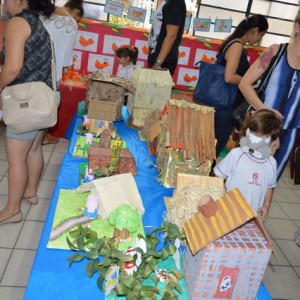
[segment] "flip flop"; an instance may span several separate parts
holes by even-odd
[[[15,223],[19,222],[23,220],[23,217],[21,211],[18,211],[18,212],[2,220],[0,220],[0,225],[12,223]]]
[[[60,142],[58,141],[60,140],[56,137],[54,137],[48,134],[45,134],[42,141],[42,145],[53,144]]]

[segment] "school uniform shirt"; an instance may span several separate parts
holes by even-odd
[[[229,191],[237,187],[251,206],[257,212],[259,208],[263,206],[264,200],[268,189],[276,187],[276,178],[277,164],[273,156],[270,156],[264,160],[253,157],[243,152],[240,147],[238,147],[230,151],[223,160],[218,163],[214,169],[214,172],[218,177],[226,179],[226,190]]]
[[[117,74],[116,75],[121,78],[126,78],[124,79],[130,80],[131,75],[133,72],[136,66],[131,63],[127,66],[125,66],[119,65],[117,72]]]

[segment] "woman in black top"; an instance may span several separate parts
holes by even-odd
[[[250,17],[246,17],[243,21],[241,21],[234,31],[223,43],[219,49],[218,56],[225,50],[225,55],[221,65],[225,66],[225,75],[224,79],[226,83],[237,85],[239,84],[243,76],[250,66],[248,61],[246,51],[243,49],[245,44],[253,45],[259,41],[268,30],[268,23],[265,17],[261,15],[254,15]],[[216,156],[218,156],[225,146],[232,131],[231,120],[233,109],[241,103],[243,98],[239,90],[233,107],[229,107],[225,110],[222,110],[215,108],[215,135],[217,140],[216,151]]]
[[[7,86],[22,83],[36,81],[40,81],[44,82],[52,88],[51,55],[51,48],[50,37],[39,18],[40,14],[50,17],[55,7],[50,0],[6,0],[7,11],[12,17],[8,22],[5,34],[5,41],[2,52],[4,58],[4,62],[0,76],[0,92]],[[22,134],[14,134],[11,129],[7,126],[6,137],[6,153],[9,166],[8,169],[8,200],[6,206],[0,213],[0,225],[8,223],[18,222],[23,219],[22,213],[20,209],[22,198],[33,204],[37,203],[37,189],[44,163],[41,141],[45,130],[34,131]]]

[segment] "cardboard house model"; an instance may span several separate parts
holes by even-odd
[[[116,133],[114,129],[113,124],[109,123],[106,121],[105,121],[102,127],[98,128],[96,135],[100,137],[100,144],[99,144],[101,148],[109,148],[111,144],[111,140],[116,138]]]
[[[183,100],[175,100],[173,99],[168,101],[166,113],[162,117],[160,133],[159,133],[157,149],[157,164],[159,172],[163,185],[167,187],[171,187],[175,186],[176,177],[178,172],[202,175],[208,175],[210,170],[211,164],[216,157],[214,143],[215,145],[214,124],[214,109],[209,107],[187,102]]]
[[[186,277],[186,281],[189,299],[237,299],[242,300],[249,299],[255,299],[272,251],[272,247],[264,229],[255,212],[243,196],[238,189],[234,189],[213,203],[205,204],[201,211],[197,213],[183,225],[188,243],[184,256],[183,266]],[[207,206],[212,204],[213,208]]]
[[[90,81],[88,87],[87,93],[88,109],[88,117],[91,119],[113,121],[117,120],[122,119],[122,106],[124,102],[125,90],[129,90],[132,94],[136,90],[132,87],[131,82],[125,79],[112,76],[107,74],[103,75],[94,73],[90,77]]]
[[[135,89],[135,94],[129,93],[128,97],[127,108],[128,111],[131,116],[131,125],[139,128],[144,125],[144,119],[149,110],[158,109],[162,110],[171,96],[171,91],[174,84],[171,76],[168,70],[157,70],[142,68],[135,68],[135,69],[131,76],[131,82]]]

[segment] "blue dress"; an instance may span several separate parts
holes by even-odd
[[[269,107],[278,110],[283,116],[283,129],[280,138],[281,145],[274,156],[277,162],[278,167],[277,170],[277,179],[279,179],[286,166],[289,161],[290,156],[296,142],[300,136],[300,70],[293,69],[289,64],[287,58],[287,46],[285,51],[277,65],[273,71],[265,91],[265,99],[264,103]]]

